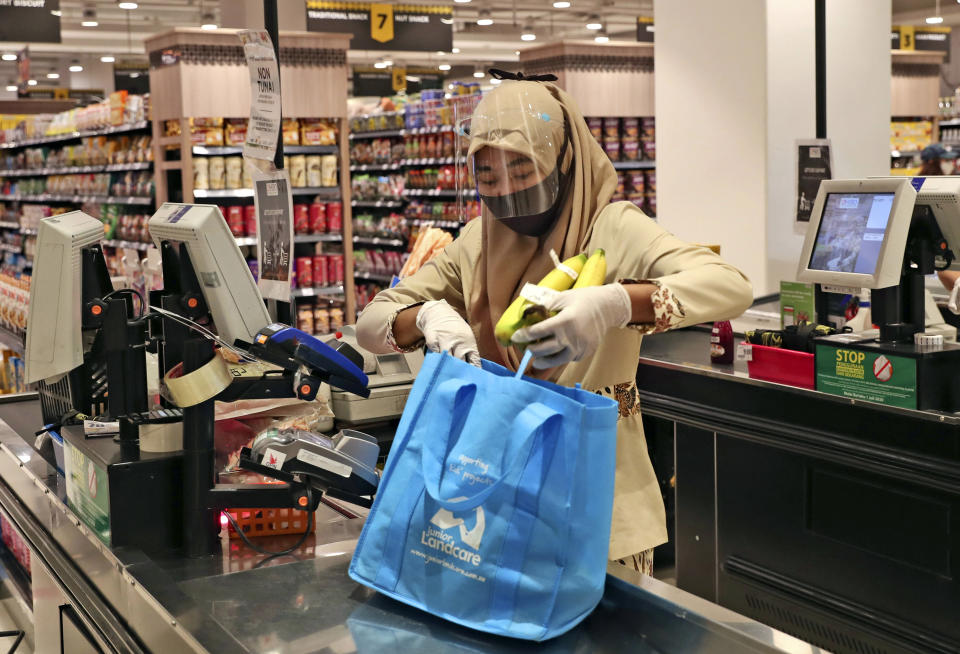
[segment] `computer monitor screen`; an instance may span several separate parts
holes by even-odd
[[[826,196],[824,208],[809,265],[811,269],[872,275],[876,272],[882,246],[890,221],[894,197],[892,193],[831,193]]]
[[[899,284],[907,238],[917,193],[905,177],[867,180],[829,180],[822,182],[816,199],[801,253],[797,277],[799,281],[812,282],[830,285],[876,289]]]

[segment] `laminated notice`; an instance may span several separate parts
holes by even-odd
[[[250,74],[250,117],[243,150],[243,157],[272,161],[275,157],[281,121],[280,73],[271,38],[265,30],[245,30],[237,33],[243,45],[244,52]]]

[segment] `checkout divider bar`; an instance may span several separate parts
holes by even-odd
[[[0,504],[30,546],[32,554],[53,573],[56,583],[68,598],[88,628],[96,633],[117,652],[136,654],[147,652],[108,605],[88,582],[74,563],[51,539],[20,499],[7,484],[5,476],[0,476]],[[4,446],[0,456],[17,458]]]

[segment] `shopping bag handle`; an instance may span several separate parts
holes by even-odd
[[[480,505],[507,480],[511,480],[522,472],[524,463],[528,460],[531,451],[542,437],[544,427],[548,422],[561,419],[561,414],[541,403],[532,403],[522,410],[512,423],[507,444],[508,451],[504,453],[503,460],[509,463],[499,479],[494,479],[490,484],[478,484],[481,489],[469,496],[462,495],[463,490],[457,490],[457,499],[441,496],[440,483],[443,476],[448,447],[424,447],[421,451],[421,462],[425,489],[428,495],[442,507],[452,511],[470,510]],[[477,386],[457,380],[449,380],[439,385],[434,396],[435,409],[440,413],[433,424],[453,424],[454,408],[458,402],[458,394],[469,385],[474,393]]]

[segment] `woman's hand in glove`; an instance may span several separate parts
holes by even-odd
[[[516,344],[527,344],[527,349],[534,353],[533,366],[537,368],[549,368],[580,360],[594,353],[609,329],[624,326],[629,323],[632,316],[632,299],[624,286],[618,283],[599,286],[591,286],[548,294],[542,304],[548,311],[559,311],[557,315],[515,332],[511,340]]]
[[[415,325],[422,332],[427,348],[435,352],[448,352],[453,356],[479,367],[481,363],[476,340],[473,331],[461,316],[444,300],[425,302],[419,309]]]

